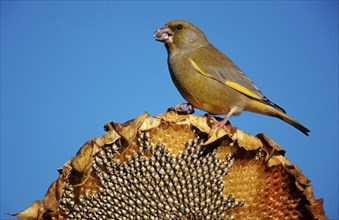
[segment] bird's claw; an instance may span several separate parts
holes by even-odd
[[[235,133],[237,128],[235,128],[227,126],[227,124],[230,124],[227,118],[223,119],[224,120],[219,121],[211,115],[209,115],[208,118],[213,120],[215,122],[211,125],[211,129],[208,135],[209,139],[211,137],[214,132],[216,132],[216,136],[218,136],[221,129],[223,129],[228,133]]]
[[[194,111],[194,107],[189,103],[182,103],[184,104],[179,104],[174,107],[168,108],[167,112],[168,111],[174,111],[179,114],[192,114],[196,111]],[[187,107],[188,108],[187,110],[183,109]]]

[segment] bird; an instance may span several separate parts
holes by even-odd
[[[215,122],[211,130],[224,128],[231,116],[237,116],[243,111],[247,111],[264,115],[278,118],[286,122],[308,136],[310,130],[294,119],[286,114],[285,110],[265,97],[255,84],[234,64],[230,58],[225,55],[210,43],[204,33],[198,28],[190,22],[182,20],[171,20],[153,33],[154,40],[164,43],[168,56],[167,61],[170,74],[172,80],[181,95],[188,103],[177,106],[182,107],[198,108],[213,115],[225,115],[225,119],[218,121],[213,118]]]

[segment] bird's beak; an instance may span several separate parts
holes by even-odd
[[[166,27],[161,27],[163,28],[158,29],[154,34],[153,36],[155,40],[165,43],[168,43],[173,42],[172,38],[174,34],[172,30]]]

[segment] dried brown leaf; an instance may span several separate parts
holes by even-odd
[[[93,148],[95,141],[93,140],[91,140],[89,141],[83,145],[77,153],[76,157],[73,158],[71,162],[71,164],[72,168],[81,173],[83,173],[88,172],[88,171],[92,164],[92,161],[91,161],[93,153]]]
[[[200,131],[208,134],[209,133],[211,128],[208,122],[208,118],[203,116],[197,116],[189,115],[189,120],[191,124],[199,129]]]
[[[159,118],[153,117],[149,117],[151,118],[146,118],[144,122],[142,124],[139,129],[139,131],[146,131],[159,126],[161,122],[161,119]]]
[[[62,197],[62,193],[64,185],[65,185],[61,178],[61,176],[59,176],[59,178],[51,184],[45,196],[43,201],[45,206],[45,209],[53,211],[56,211],[58,207],[59,203],[59,201]]]
[[[210,144],[222,138],[227,135],[231,136],[229,135],[231,134],[227,133],[224,129],[217,130],[219,129],[214,129],[211,135],[207,141],[202,144],[202,146],[205,146]]]
[[[41,220],[44,210],[44,205],[42,201],[38,200],[35,200],[32,205],[26,209],[16,214],[10,214],[22,220]]]
[[[263,146],[261,141],[257,138],[247,133],[237,129],[236,134],[233,139],[236,140],[237,140],[238,146],[243,148],[247,150],[256,150],[262,147]]]
[[[279,145],[271,139],[264,134],[263,133],[259,133],[259,134],[255,136],[260,139],[264,144],[267,147],[269,147],[273,149],[273,150],[278,152],[282,155],[286,154],[285,153],[285,150]]]
[[[138,131],[138,130],[145,120],[150,117],[148,113],[145,112],[137,118],[127,126],[121,129],[123,130],[119,133],[122,136],[126,139],[128,143],[131,143],[134,139]]]
[[[161,119],[167,122],[178,123],[180,124],[181,122],[188,123],[188,120],[187,120],[190,115],[184,115],[178,114],[174,111],[170,111],[163,114],[160,114],[153,117]]]
[[[311,213],[314,215],[316,219],[321,220],[325,220],[329,219],[325,216],[325,213],[323,207],[323,199],[318,199],[318,200],[314,198],[313,191],[313,187],[311,186],[307,186],[304,192],[304,193],[310,203],[310,204],[308,207]]]
[[[104,135],[100,137],[95,139],[95,142],[100,148],[107,144],[111,144],[115,142],[115,141],[121,137],[115,130],[109,130],[109,131],[104,134]]]

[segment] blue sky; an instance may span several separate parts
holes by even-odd
[[[268,98],[282,107],[292,116],[311,130],[309,138],[291,126],[275,118],[244,112],[240,116],[231,118],[231,124],[253,135],[263,132],[287,150],[286,157],[301,169],[311,181],[316,198],[324,198],[325,212],[330,219],[338,219],[338,1],[203,1],[171,2],[75,1],[1,1],[1,198],[0,217],[11,219],[2,212],[17,212],[27,207],[35,200],[42,199],[49,186],[58,176],[57,169],[69,160],[86,141],[104,134],[103,125],[109,121],[122,122],[134,118],[146,111],[151,115],[163,113],[167,108],[184,101],[172,83],[167,68],[167,54],[163,45],[152,38],[154,31],[170,20],[181,19],[190,21],[203,30],[211,43],[230,57],[255,83]],[[195,114],[204,114],[199,111]]]

